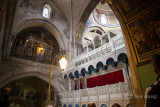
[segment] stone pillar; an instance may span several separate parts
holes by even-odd
[[[88,45],[87,43],[87,54],[89,52]]]
[[[95,50],[95,45],[93,41],[92,43]]]
[[[102,37],[100,37],[101,43],[101,47],[103,44]]]
[[[110,43],[111,37],[110,39],[110,34],[109,30],[107,35],[109,40]]]

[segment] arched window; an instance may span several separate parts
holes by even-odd
[[[107,18],[105,14],[101,14],[101,18],[100,19],[102,24],[107,24]]]
[[[42,12],[43,17],[48,18],[50,18],[52,10],[51,6],[49,4],[45,4],[43,10],[43,14]]]

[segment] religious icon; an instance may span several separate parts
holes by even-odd
[[[42,60],[44,56],[44,48],[40,47],[37,47],[37,56],[38,60]]]

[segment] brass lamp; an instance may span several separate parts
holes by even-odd
[[[53,60],[50,71],[50,77],[49,82],[48,93],[48,97],[47,102],[48,100],[48,106],[46,107],[52,107],[50,104],[50,90],[51,80],[52,72],[53,68],[52,70],[53,67],[53,64],[57,56],[59,56],[59,55],[62,57],[60,61],[59,61],[61,69],[64,70],[66,68],[67,64],[68,61],[66,60],[65,56],[62,56],[59,54],[57,54]]]
[[[64,70],[65,69],[67,65],[67,61],[64,55],[59,62],[60,64],[61,69]]]

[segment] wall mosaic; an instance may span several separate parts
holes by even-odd
[[[159,10],[160,12],[160,7],[156,7],[158,8],[153,9],[149,12],[142,15],[138,17],[134,20],[127,24],[129,29],[130,35],[131,33],[130,38],[133,44],[137,58],[139,63],[143,61],[149,60],[153,54],[158,53],[160,50],[160,17]]]

